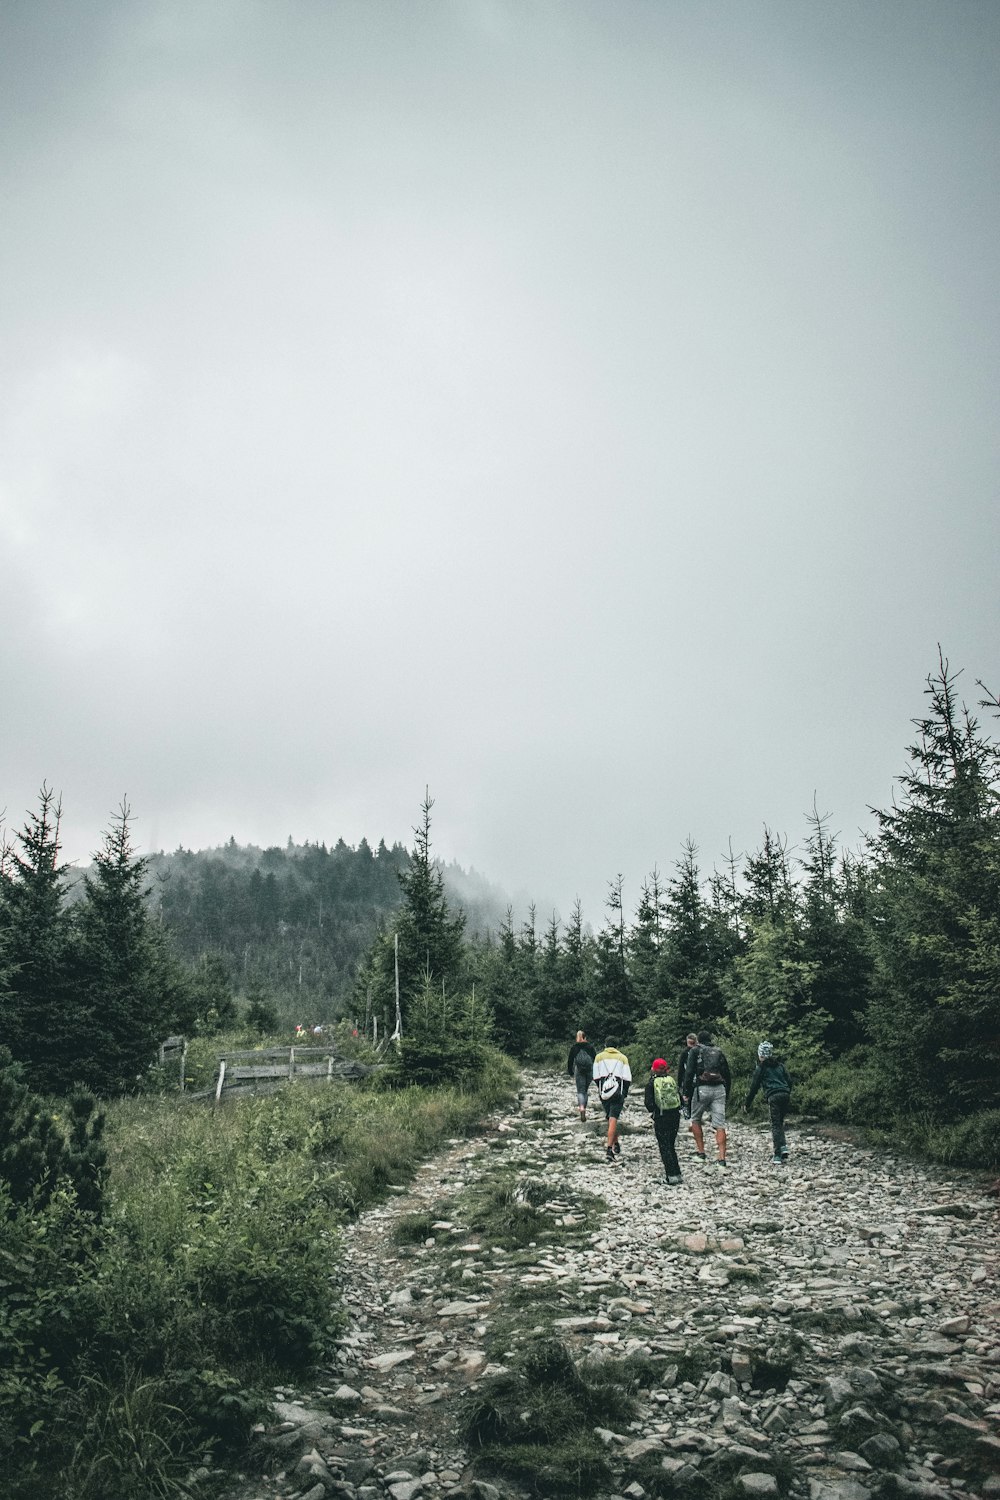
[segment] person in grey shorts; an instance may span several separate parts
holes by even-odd
[[[703,1122],[707,1113],[715,1135],[717,1150],[717,1167],[726,1169],[726,1099],[731,1086],[731,1074],[727,1058],[722,1050],[712,1044],[710,1032],[704,1031],[698,1034],[698,1046],[690,1051],[687,1065],[684,1092],[691,1100],[691,1132],[694,1138],[697,1160],[706,1163]]]

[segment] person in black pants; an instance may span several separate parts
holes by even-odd
[[[645,1086],[644,1097],[645,1108],[653,1117],[654,1131],[664,1168],[667,1183],[672,1186],[681,1185],[682,1178],[675,1145],[680,1121],[681,1101],[676,1079],[672,1076],[669,1063],[661,1057],[651,1064],[651,1075]]]
[[[579,1117],[581,1122],[585,1122],[589,1089],[593,1075],[593,1065],[596,1052],[596,1047],[586,1039],[585,1032],[580,1029],[576,1035],[576,1040],[570,1049],[568,1058],[567,1071],[575,1080]]]
[[[783,1165],[789,1155],[784,1128],[784,1122],[790,1098],[791,1080],[780,1058],[769,1041],[762,1041],[757,1047],[758,1065],[754,1073],[744,1107],[748,1111],[759,1089],[763,1088],[770,1115],[773,1149],[773,1161],[775,1165]]]
[[[697,1049],[698,1043],[697,1033],[689,1032],[686,1037],[685,1045],[679,1055],[676,1073],[679,1088],[683,1091],[688,1062],[691,1055]],[[683,1118],[690,1119],[691,1112],[691,1099],[682,1092],[681,1097],[681,1106]]]

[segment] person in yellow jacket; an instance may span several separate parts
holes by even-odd
[[[611,1165],[616,1165],[620,1157],[621,1148],[618,1137],[618,1121],[632,1081],[628,1057],[616,1047],[616,1038],[606,1038],[603,1050],[598,1053],[594,1061],[593,1078],[608,1124],[606,1160]]]

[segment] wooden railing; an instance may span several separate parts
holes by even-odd
[[[220,1056],[215,1092],[215,1103],[219,1102],[225,1090],[252,1090],[262,1083],[266,1088],[283,1080],[322,1078],[331,1083],[335,1080],[361,1077],[372,1071],[369,1066],[337,1057],[333,1049],[310,1045],[301,1047],[272,1048],[230,1052]]]

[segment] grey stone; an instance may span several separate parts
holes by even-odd
[[[823,1383],[821,1394],[824,1406],[828,1414],[838,1410],[854,1399],[855,1392],[852,1383],[843,1377],[834,1375],[827,1378]]]
[[[776,1479],[772,1474],[764,1472],[748,1472],[740,1475],[737,1482],[744,1494],[763,1497],[770,1496],[775,1496],[779,1493]]]
[[[486,1481],[478,1479],[472,1479],[468,1489],[469,1500],[502,1500],[500,1488]]]
[[[871,1491],[859,1482],[850,1478],[820,1480],[809,1479],[809,1500],[871,1500]]]
[[[367,1364],[382,1373],[388,1372],[397,1366],[414,1358],[415,1351],[411,1349],[405,1349],[381,1354],[368,1359]]]
[[[343,1404],[357,1405],[363,1400],[361,1392],[346,1384],[341,1384],[334,1392],[333,1399]]]
[[[623,1458],[631,1464],[639,1461],[650,1454],[657,1454],[663,1451],[663,1440],[657,1437],[643,1438],[628,1443],[622,1451]]]
[[[876,1433],[861,1444],[860,1451],[864,1458],[875,1467],[888,1467],[896,1463],[900,1456],[900,1445],[897,1439],[889,1433]]]
[[[410,1480],[402,1480],[386,1486],[393,1500],[415,1500],[422,1492],[424,1488],[423,1479],[412,1479]]]

